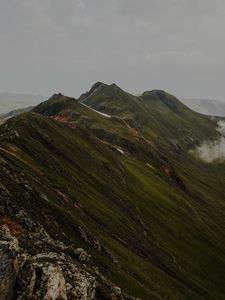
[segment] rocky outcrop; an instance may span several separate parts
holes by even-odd
[[[20,246],[17,238],[11,235],[10,230],[5,225],[1,227],[0,235],[1,238],[0,243],[0,299],[3,300],[19,299],[54,300],[59,299],[64,300],[71,299],[90,300],[95,299],[95,293],[97,285],[96,278],[86,270],[79,267],[73,259],[63,253],[49,252],[43,253],[39,253],[35,255],[30,255],[23,249]],[[76,251],[82,257],[81,261],[85,261],[86,252],[81,248]]]
[[[77,248],[72,245],[66,246],[62,241],[53,240],[40,224],[35,223],[36,231],[28,231],[19,227],[17,228],[16,224],[8,218],[4,218],[0,223],[0,300],[7,300],[16,299],[21,300],[25,299],[46,300],[81,300],[112,299],[116,300],[123,299],[132,299],[130,298],[124,298],[120,288],[115,286],[104,277],[100,273],[97,268],[90,264],[91,256],[82,248]],[[27,228],[33,228],[33,223],[24,210],[17,213],[17,218],[23,216],[24,224]],[[23,242],[24,234],[27,237],[36,250],[36,254],[30,254],[28,250],[24,248]],[[15,237],[21,234],[23,237]],[[47,250],[41,252],[40,249]]]
[[[6,226],[3,226],[1,230],[1,236],[5,237],[0,242],[0,299],[4,299],[9,300],[13,298],[15,289],[16,282],[19,271],[22,264],[23,260],[22,256],[17,253],[19,248],[17,239],[11,236],[9,230]]]
[[[39,261],[28,262],[25,267],[21,270],[21,274],[18,278],[18,282],[20,297],[19,299],[25,299],[26,296],[29,299],[39,299],[50,300],[59,299],[63,300],[72,299],[82,300],[95,299],[96,279],[87,272],[80,270],[75,264],[71,263],[67,263],[63,261],[58,260],[53,263],[47,261],[43,262]],[[48,256],[46,254],[45,259],[47,260]]]
[[[99,90],[103,89],[105,86],[105,84],[101,82],[96,82],[91,88],[89,91],[81,95],[78,100],[82,102],[83,101],[84,101],[89,97]]]

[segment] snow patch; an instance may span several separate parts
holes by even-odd
[[[86,107],[95,112],[101,115],[102,116],[109,118],[111,118],[111,116],[107,114],[100,112],[88,106],[82,102],[79,103]]]
[[[155,169],[151,164],[147,163],[146,164],[150,169],[155,170]]]
[[[120,148],[116,148],[117,151],[124,155],[125,154],[124,151]]]

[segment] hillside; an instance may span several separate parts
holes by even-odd
[[[145,91],[140,97],[136,97],[124,91],[114,84],[108,85],[97,83],[97,89],[95,84],[87,94],[82,96],[77,100],[101,112],[119,117],[132,127],[136,129],[146,137],[148,137],[156,142],[161,139],[161,143],[166,142],[173,141],[179,138],[179,142],[191,147],[193,143],[197,143],[201,140],[213,137],[215,133],[216,122],[211,120],[206,116],[198,114],[188,108],[173,96],[163,91]]]
[[[225,103],[215,100],[197,99],[187,99],[181,98],[183,99],[180,99],[183,103],[192,109],[198,112],[206,115],[219,116],[225,116]]]
[[[0,217],[1,233],[0,252],[4,254],[5,262],[16,259],[20,267],[19,275],[13,268],[14,278],[0,286],[9,299],[28,296],[32,299],[99,299],[208,300],[223,300],[225,296],[224,278],[225,274],[225,219],[224,184],[225,172],[224,163],[205,163],[189,152],[206,140],[215,141],[220,134],[217,130],[218,120],[193,112],[174,97],[162,91],[144,92],[139,98],[127,93],[117,86],[97,83],[77,100],[58,94],[37,106],[33,110],[10,119],[0,127],[0,202],[1,212]],[[8,244],[11,251],[5,251]],[[6,262],[2,268],[7,271]],[[51,294],[55,297],[43,298]],[[58,290],[53,293],[55,284]]]

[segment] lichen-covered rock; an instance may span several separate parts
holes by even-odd
[[[17,278],[19,271],[25,260],[25,255],[18,254],[18,250],[19,248],[17,239],[11,235],[9,230],[6,226],[2,226],[0,233],[1,238],[0,243],[0,299],[4,300],[8,300],[12,299],[15,293],[15,286]]]
[[[10,250],[10,245],[6,242],[1,241],[0,244],[0,289],[1,299],[7,299],[5,300],[12,299],[12,298],[14,294],[14,288],[17,276],[17,269],[16,271],[17,259],[16,254],[11,248]]]
[[[110,290],[113,297],[121,298],[121,291],[119,287],[114,287],[101,275],[96,267],[86,264],[90,259],[90,255],[82,248],[75,248],[74,245],[69,246],[65,246],[63,242],[52,239],[41,225],[38,231],[36,227],[34,231],[21,230],[22,238],[13,236],[13,225],[10,229],[5,225],[0,225],[0,300],[34,300],[94,300],[99,299],[97,294],[98,284],[96,277],[106,285],[110,296]],[[36,253],[28,254],[21,244],[24,238],[32,244],[32,250]],[[25,228],[32,229],[33,225],[26,213],[19,212],[18,215],[22,215],[26,217]],[[39,250],[44,248],[44,253]]]
[[[43,299],[46,300],[57,300],[55,299],[67,300],[66,290],[65,279],[63,275],[62,270],[60,266],[55,266],[51,264],[47,267],[43,267],[43,282],[45,286],[43,287],[46,289],[46,293]]]
[[[114,286],[112,290],[114,295],[117,296],[121,295],[121,288],[120,288],[116,286],[115,287]]]
[[[96,278],[90,274],[87,270],[83,270],[80,266],[78,267],[73,259],[62,251],[57,253],[52,251],[41,253],[34,255],[28,255],[20,246],[17,238],[11,235],[10,231],[4,224],[0,231],[0,300],[7,300],[16,299],[21,300],[25,299],[46,300],[65,300],[69,299],[86,300],[94,300],[96,289]],[[74,251],[80,261],[86,261],[89,256],[82,248],[76,248]],[[66,248],[62,242],[59,242],[59,247],[57,247],[57,240],[54,245],[56,249],[62,250]],[[53,245],[51,238],[49,236],[42,242],[46,245]],[[37,242],[37,235],[33,232],[33,243]]]
[[[74,249],[73,247],[69,247],[68,249],[67,247],[67,253],[72,256],[76,258],[81,262],[88,262],[90,260],[91,256],[82,248],[78,248]]]
[[[93,300],[97,298],[95,298],[96,286],[96,279],[92,276],[86,272],[81,272],[77,270],[77,271],[73,273],[72,280],[73,284],[74,282],[74,286],[71,290],[70,295],[70,299],[82,300]]]

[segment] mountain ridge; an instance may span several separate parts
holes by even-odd
[[[225,293],[223,278],[225,268],[224,243],[224,188],[222,182],[225,176],[224,163],[204,163],[188,151],[206,139],[213,140],[217,138],[217,120],[193,112],[172,96],[164,92],[148,92],[142,96],[136,97],[119,89],[113,85],[108,85],[93,94],[93,89],[85,104],[104,113],[111,113],[109,119],[85,106],[76,99],[57,94],[34,108],[31,112],[27,112],[10,119],[0,126],[0,183],[0,224],[8,226],[11,235],[15,236],[14,228],[19,228],[16,237],[20,246],[20,254],[26,252],[29,257],[24,266],[31,268],[38,279],[32,293],[39,299],[37,295],[46,291],[44,276],[48,276],[45,270],[59,270],[49,274],[54,277],[63,278],[60,284],[64,299],[81,299],[85,296],[81,288],[76,289],[75,279],[71,280],[69,276],[73,268],[88,292],[86,299],[137,299],[204,300],[223,300]],[[24,277],[15,276],[19,283],[10,286],[11,290],[27,295],[27,288],[21,288],[22,281],[30,278],[28,273],[21,264],[21,273]],[[65,287],[62,282],[70,283],[71,289]],[[94,277],[95,284],[91,283],[90,277]],[[70,261],[69,270],[65,260]],[[79,274],[84,272],[84,278]]]

